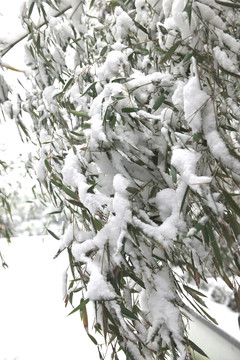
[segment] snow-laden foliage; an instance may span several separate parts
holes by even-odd
[[[240,181],[239,127],[240,111],[239,27],[240,15],[237,1],[192,0],[80,1],[74,0],[36,1],[28,0],[22,10],[23,23],[29,33],[26,49],[26,61],[30,69],[26,74],[29,83],[24,101],[18,103],[18,111],[14,110],[11,101],[5,101],[4,108],[9,115],[18,116],[23,111],[31,114],[39,142],[38,178],[45,186],[57,210],[66,215],[58,234],[53,234],[60,242],[58,256],[64,249],[68,250],[72,280],[66,291],[66,303],[81,294],[79,304],[74,311],[80,311],[87,332],[91,332],[93,326],[88,326],[87,310],[90,303],[95,305],[94,327],[96,331],[102,333],[116,360],[119,347],[126,353],[128,359],[190,359],[188,336],[184,331],[184,302],[188,301],[204,316],[208,316],[200,292],[190,287],[175,271],[177,267],[194,279],[197,286],[209,276],[221,276],[230,288],[237,290],[235,275],[239,275],[240,263],[238,242],[240,233],[238,195],[236,188]],[[40,25],[30,19],[37,8],[41,17]]]

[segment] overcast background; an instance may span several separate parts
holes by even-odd
[[[52,260],[57,251],[58,243],[49,236],[39,236],[29,237],[25,235],[12,240],[12,244],[8,245],[4,239],[0,239],[0,248],[4,255],[9,266],[8,270],[0,267],[0,282],[1,286],[0,307],[0,360],[65,360],[98,359],[98,352],[85,333],[77,312],[67,318],[67,314],[72,310],[69,306],[66,310],[63,303],[62,286],[62,275],[67,267],[67,254],[62,253],[56,260]],[[24,161],[32,150],[32,145],[26,143],[22,145],[16,126],[12,120],[4,122],[0,114],[0,158],[8,162],[13,161],[20,164],[20,158]],[[15,38],[24,33],[21,27],[18,15],[22,0],[1,1],[0,10],[0,43]],[[224,306],[208,301],[211,313],[219,322],[221,327],[234,337],[239,338],[239,331],[237,323],[237,315]],[[24,58],[23,46],[21,42],[3,58],[4,62],[16,68],[25,70]],[[27,195],[30,188],[30,181],[19,176],[23,170],[19,164],[17,171],[13,172],[10,179],[14,189],[14,184],[20,181],[21,185],[20,191]],[[7,76],[13,87],[17,86],[17,79],[23,76],[19,73],[8,70]]]

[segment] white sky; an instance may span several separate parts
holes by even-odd
[[[70,308],[64,309],[61,290],[62,284],[62,273],[67,265],[66,255],[62,254],[58,259],[53,260],[58,245],[56,240],[47,238],[43,244],[41,237],[23,238],[14,239],[12,245],[8,246],[4,240],[0,238],[0,247],[3,251],[10,268],[6,270],[0,268],[0,282],[1,286],[0,307],[0,360],[81,360],[85,359],[92,360],[98,359],[97,350],[85,334],[78,314],[65,317],[71,310]],[[18,17],[18,13],[22,0],[2,0],[0,6],[0,41],[15,37],[23,32]],[[0,130],[0,152],[3,146],[7,149],[3,156],[7,159],[14,159],[20,153],[25,153],[29,152],[29,147],[21,144],[15,125],[12,121],[1,125]],[[15,49],[10,51],[3,60],[10,65],[17,68],[24,69],[24,54],[20,43]],[[237,338],[237,315],[233,316],[231,320],[227,321],[226,316],[221,317],[221,310],[217,308],[217,315],[220,323],[228,323],[228,332]],[[9,71],[8,76],[14,81],[19,73]],[[227,314],[229,320],[232,313]]]

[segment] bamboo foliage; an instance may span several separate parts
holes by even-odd
[[[65,300],[75,306],[71,313],[79,311],[85,328],[91,340],[98,344],[88,323],[88,306],[93,302],[95,309],[94,329],[103,335],[106,345],[112,349],[112,358],[118,359],[118,350],[124,350],[127,359],[191,359],[189,347],[193,346],[184,335],[184,301],[188,301],[202,315],[214,321],[206,310],[201,291],[192,288],[178,274],[179,269],[190,276],[198,286],[210,276],[221,276],[229,287],[236,290],[240,261],[239,256],[240,212],[238,187],[240,182],[239,133],[239,8],[236,2],[207,1],[94,1],[29,1],[23,14],[28,39],[26,49],[30,84],[21,107],[32,116],[34,127],[39,140],[39,179],[45,186],[53,204],[66,216],[62,234],[52,234],[60,243],[58,255],[66,248],[69,255],[71,278]],[[37,9],[45,24],[38,28],[31,19],[31,13]],[[100,358],[104,358],[102,347],[98,345]],[[51,8],[55,11],[55,16],[47,16]],[[79,294],[79,306],[73,304]]]

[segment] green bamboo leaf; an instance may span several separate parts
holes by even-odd
[[[240,234],[240,225],[238,221],[237,221],[235,216],[231,214],[228,214],[227,219],[228,223],[229,223],[231,228],[234,233],[234,234],[237,239]]]
[[[96,230],[99,231],[103,228],[103,224],[99,220],[95,218],[94,220],[93,218],[93,223]]]
[[[127,78],[122,77],[120,78],[116,78],[111,81],[111,82],[116,83],[125,83],[130,80]],[[120,97],[118,98],[122,99],[125,97]]]
[[[240,265],[239,261],[238,256],[237,254],[233,254],[234,261],[236,266],[240,273]]]
[[[46,158],[44,161],[46,167],[49,172],[52,172],[52,168],[48,160]]]
[[[233,126],[225,125],[220,125],[220,127],[226,130],[237,132],[238,130],[232,127]]]
[[[165,93],[162,93],[158,98],[154,104],[153,106],[153,110],[156,111],[162,104],[166,98]]]
[[[87,114],[83,112],[74,110],[70,110],[70,113],[79,117],[81,117],[85,118],[90,119],[90,116]]]
[[[51,179],[51,183],[52,183],[56,186],[60,188],[64,187],[63,186],[62,183],[59,182],[54,179]]]
[[[197,142],[198,140],[202,139],[203,134],[201,132],[199,133],[195,133],[192,138],[193,140],[193,142]]]
[[[208,357],[202,349],[197,346],[194,342],[189,339],[187,339],[187,342],[192,349],[200,354],[205,357],[208,358]]]
[[[123,303],[120,304],[121,311],[124,316],[129,318],[133,320],[138,320],[138,319],[134,313],[125,307]]]
[[[95,86],[97,82],[93,82],[90,86],[88,86],[86,90],[85,90],[81,96],[82,98],[85,94],[89,93],[90,89],[91,90],[96,93],[96,91]],[[91,92],[89,95],[91,96]]]
[[[98,345],[98,343],[96,339],[89,333],[87,333],[92,342],[96,345]]]
[[[136,112],[140,110],[139,108],[123,108],[120,110],[124,113],[129,113]]]
[[[29,137],[29,134],[25,126],[22,122],[22,121],[18,119],[17,125],[19,125],[22,130],[27,137]]]
[[[222,192],[227,202],[227,203],[238,216],[240,216],[240,209],[237,203],[232,199],[231,195],[224,190],[222,190]]]
[[[165,54],[161,59],[160,64],[162,64],[166,62],[168,60],[169,60],[176,50],[180,44],[182,42],[178,41],[177,41]]]
[[[236,8],[240,8],[240,4],[229,2],[227,2],[219,0],[215,0],[215,2],[221,5],[228,7]]]
[[[95,1],[96,0],[91,0],[89,8],[92,8],[93,4],[94,6]]]
[[[149,31],[138,22],[134,20],[133,20],[136,27],[138,28],[146,34],[149,35],[148,32]]]
[[[54,232],[49,229],[46,228],[46,229],[51,236],[53,236],[56,240],[60,240],[60,239]]]
[[[191,59],[193,55],[192,53],[188,53],[184,56],[183,61],[183,63],[185,63]]]
[[[171,346],[173,357],[174,360],[177,360],[178,356],[177,355],[176,349],[176,345],[172,336],[173,335],[170,335],[171,345]]]
[[[68,316],[78,311],[80,311],[84,309],[86,305],[89,301],[89,299],[81,299],[80,304],[69,313]]]
[[[40,35],[39,33],[37,37],[37,42],[36,43],[37,49],[40,49],[41,46]]]
[[[190,189],[190,188],[188,185],[187,187],[184,194],[181,205],[180,210],[180,214],[182,212],[185,202],[186,199],[189,191]]]
[[[216,258],[220,266],[223,267],[223,263],[221,253],[216,240],[211,226],[208,223],[207,227],[209,238],[210,238],[212,247]]]
[[[191,25],[191,21],[192,9],[192,0],[188,0],[184,9],[184,10],[187,14],[188,15],[189,25]]]
[[[162,25],[158,25],[159,28],[163,35],[164,35],[168,34],[168,30],[163,26]]]
[[[144,282],[132,272],[127,274],[129,275],[128,276],[132,278],[135,282],[143,288],[145,289],[146,288]]]
[[[48,215],[53,215],[62,213],[62,208],[61,210],[53,211],[54,212],[49,212]]]
[[[65,85],[62,91],[63,93],[71,86],[74,81],[74,77],[73,77],[69,79]]]
[[[85,209],[85,208],[82,202],[81,202],[77,200],[67,199],[68,202],[75,206],[77,206]]]
[[[233,242],[234,242],[234,238],[232,234],[228,228],[228,227],[223,224],[221,224],[221,227],[224,237],[226,240],[229,246],[231,247]]]
[[[234,288],[232,282],[226,274],[227,273],[223,272],[222,277],[222,278],[231,290],[235,289]]]
[[[30,18],[33,10],[34,4],[35,6],[35,1],[33,1],[30,6],[27,17]]]
[[[173,183],[176,184],[177,182],[177,172],[176,168],[172,165],[171,166],[171,174]]]
[[[191,293],[195,293],[200,296],[204,297],[208,297],[206,295],[199,291],[187,285],[183,285],[183,286],[185,289],[187,291]]]
[[[217,325],[218,325],[217,321],[206,312],[203,308],[199,306],[200,309],[207,318],[212,322]]]
[[[74,199],[77,199],[77,194],[65,186],[63,184],[62,188],[65,193]]]
[[[104,46],[101,51],[100,54],[101,57],[103,57],[106,53],[108,49],[108,46]]]
[[[127,187],[126,189],[129,193],[133,194],[137,194],[139,191],[139,189],[137,188],[131,187]]]

